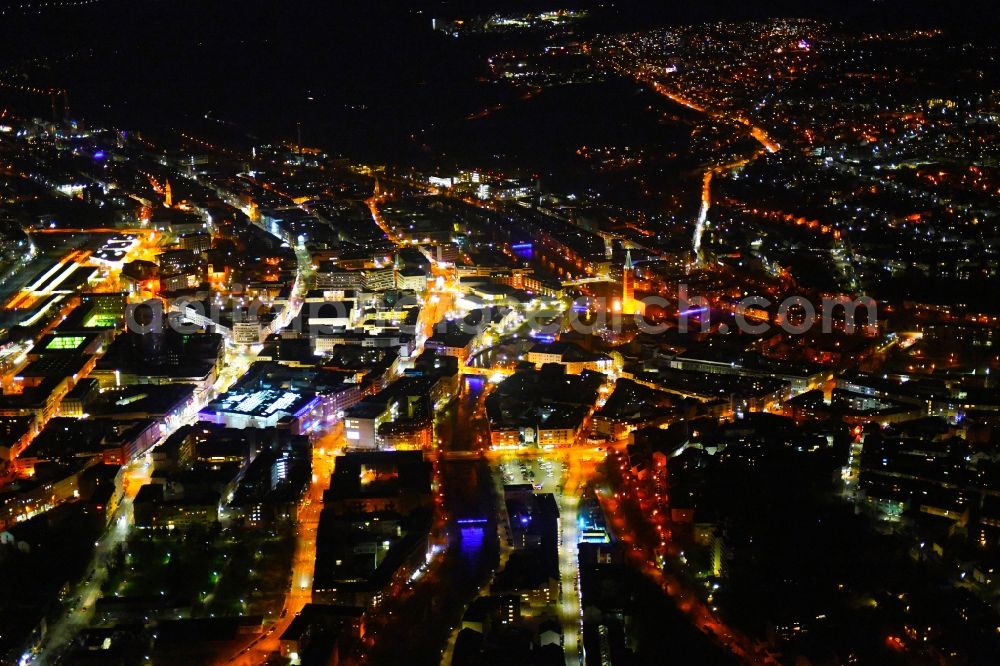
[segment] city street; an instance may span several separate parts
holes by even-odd
[[[531,483],[536,492],[554,494],[560,513],[559,556],[560,580],[560,595],[558,610],[564,633],[564,648],[567,666],[580,666],[583,658],[582,629],[582,612],[579,587],[578,532],[578,509],[582,491],[595,475],[597,466],[605,457],[601,449],[581,448],[555,448],[548,450],[537,450],[490,452],[488,456],[500,484]]]

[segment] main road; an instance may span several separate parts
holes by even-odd
[[[700,206],[692,241],[693,252],[699,265],[704,261],[701,249],[703,235],[707,225],[707,218],[711,203],[711,183],[714,175],[722,175],[745,165],[766,153],[774,153],[779,151],[781,146],[771,138],[763,128],[755,125],[742,114],[714,110],[694,102],[684,95],[669,88],[661,82],[657,81],[646,75],[640,74],[635,76],[638,81],[649,84],[656,92],[677,104],[714,118],[738,124],[746,128],[750,136],[760,144],[762,149],[749,158],[726,164],[715,165],[707,168],[703,174]]]
[[[538,492],[553,493],[559,509],[559,558],[560,592],[556,607],[563,629],[563,647],[567,666],[580,666],[583,662],[582,613],[578,551],[579,536],[578,525],[578,512],[581,496],[585,488],[596,475],[596,467],[604,460],[605,454],[601,448],[593,448],[578,442],[576,446],[560,448],[490,451],[485,454],[490,461],[499,485],[532,482]],[[527,474],[521,471],[523,464]]]

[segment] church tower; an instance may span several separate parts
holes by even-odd
[[[623,289],[622,298],[623,310],[634,300],[634,281],[635,275],[630,250],[626,250],[625,262],[623,269],[623,279],[622,283]]]
[[[630,250],[626,250],[625,262],[623,268],[621,306],[621,313],[628,315],[644,315],[644,308],[643,304],[635,299],[635,269],[631,255]]]
[[[165,184],[164,193],[165,198],[164,203],[166,207],[171,208],[172,206],[172,187],[168,179]]]

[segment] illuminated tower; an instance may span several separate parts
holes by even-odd
[[[625,262],[623,268],[621,308],[622,313],[628,315],[644,314],[644,309],[643,304],[637,301],[634,294],[635,280],[635,269],[632,260],[630,250],[626,250]]]
[[[623,309],[634,300],[634,268],[631,257],[630,250],[626,250],[625,262],[623,269],[623,280],[622,284],[623,288],[622,299]]]
[[[164,190],[165,199],[164,203],[166,207],[171,208],[172,206],[172,191],[170,182],[167,179]]]

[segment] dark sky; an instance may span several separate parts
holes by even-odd
[[[130,128],[191,127],[205,116],[235,124],[234,129],[271,138],[292,136],[297,122],[302,122],[306,141],[342,146],[346,152],[396,150],[413,143],[412,130],[481,109],[493,102],[498,90],[477,81],[485,76],[485,56],[496,45],[475,40],[454,40],[429,30],[431,16],[452,17],[499,11],[576,6],[594,8],[593,28],[605,33],[711,20],[813,15],[843,20],[862,29],[944,24],[988,32],[999,11],[982,1],[958,4],[944,1],[798,0],[704,0],[696,1],[616,0],[605,4],[567,0],[543,3],[520,0],[414,0],[408,3],[383,0],[102,0],[86,7],[50,10],[39,17],[0,19],[0,74],[4,79],[69,89],[75,115]],[[33,114],[48,116],[49,99],[28,99]],[[0,87],[0,107],[26,101],[9,99],[10,92]],[[30,3],[36,0],[0,0],[0,5]]]
[[[634,28],[707,20],[755,18],[778,16],[811,16],[856,22],[860,25],[943,25],[988,37],[1000,26],[1000,3],[990,0],[617,0],[602,2],[590,0],[554,0],[548,3],[529,0],[294,0],[100,0],[86,7],[46,10],[38,17],[19,17],[13,7],[42,3],[37,0],[0,0],[0,6],[9,10],[0,22],[0,33],[7,39],[0,46],[4,53],[33,51],[50,52],[71,45],[94,43],[102,40],[137,39],[146,31],[200,31],[207,27],[197,23],[210,21],[227,30],[265,29],[267,24],[295,23],[308,28],[318,28],[350,16],[387,14],[399,15],[422,10],[426,16],[463,16],[476,13],[562,7],[591,7],[607,18],[609,26]]]

